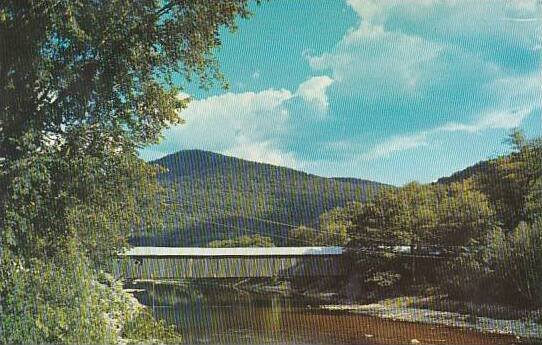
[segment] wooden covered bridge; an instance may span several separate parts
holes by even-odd
[[[306,277],[340,276],[345,274],[345,263],[342,255],[344,250],[340,247],[279,247],[257,248],[221,248],[135,247],[120,255],[114,266],[114,271],[117,276],[130,280],[147,279],[195,279],[218,278],[263,278],[276,277],[283,278]]]

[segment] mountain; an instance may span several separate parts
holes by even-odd
[[[174,246],[198,246],[205,245],[211,241],[236,237],[242,235],[253,235],[258,234],[271,237],[276,245],[284,245],[288,235],[288,231],[299,225],[318,227],[319,217],[324,212],[352,201],[365,201],[369,195],[385,185],[375,182],[352,178],[326,178],[279,166],[248,161],[211,152],[196,150],[186,150],[169,155],[152,162],[165,168],[165,172],[159,176],[160,181],[168,187],[177,208],[169,221],[167,231],[133,239],[133,243],[139,245]]]
[[[471,166],[459,171],[454,173],[447,177],[443,177],[437,180],[436,183],[443,184],[448,184],[456,182],[461,182],[472,177],[482,174],[490,174],[492,167],[490,159],[485,161],[481,161]]]

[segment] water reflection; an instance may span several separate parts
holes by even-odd
[[[143,290],[137,294],[138,300],[152,308],[155,316],[178,327],[186,344],[222,344],[226,345],[251,344],[317,345],[322,344],[342,345],[347,344],[410,344],[413,338],[425,344],[513,344],[515,340],[511,337],[494,336],[460,330],[453,328],[388,321],[365,316],[319,310],[317,301],[304,298],[290,298],[275,294],[255,294],[211,284],[155,284],[150,283],[138,285]]]

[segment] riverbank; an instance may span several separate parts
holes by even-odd
[[[479,305],[457,301],[449,301],[445,303],[434,303],[436,297],[403,296],[395,298],[385,299],[371,304],[330,304],[320,305],[321,309],[331,311],[340,311],[377,317],[391,320],[449,326],[473,330],[486,333],[512,335],[522,339],[528,339],[530,343],[542,343],[542,324],[540,320],[542,310],[532,311],[517,309],[495,305]],[[473,312],[468,314],[458,312],[457,310],[467,308]]]
[[[256,282],[244,281],[234,285],[236,289],[244,290],[254,293],[270,293],[293,297],[300,296],[314,301],[314,305],[309,306],[332,312],[344,312],[376,317],[393,321],[401,321],[453,327],[494,334],[511,335],[528,344],[542,344],[542,309],[536,310],[530,310],[495,304],[479,304],[449,299],[447,295],[440,295],[436,293],[432,295],[427,294],[409,295],[379,299],[375,301],[362,302],[345,299],[341,294],[333,290],[307,289],[301,289],[286,281],[266,282]]]

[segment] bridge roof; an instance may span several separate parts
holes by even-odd
[[[343,247],[248,247],[226,248],[209,248],[187,247],[133,247],[125,252],[123,255],[132,256],[174,256],[178,257],[183,256],[203,256],[207,257],[218,256],[302,256],[325,255],[339,255],[343,253]]]

